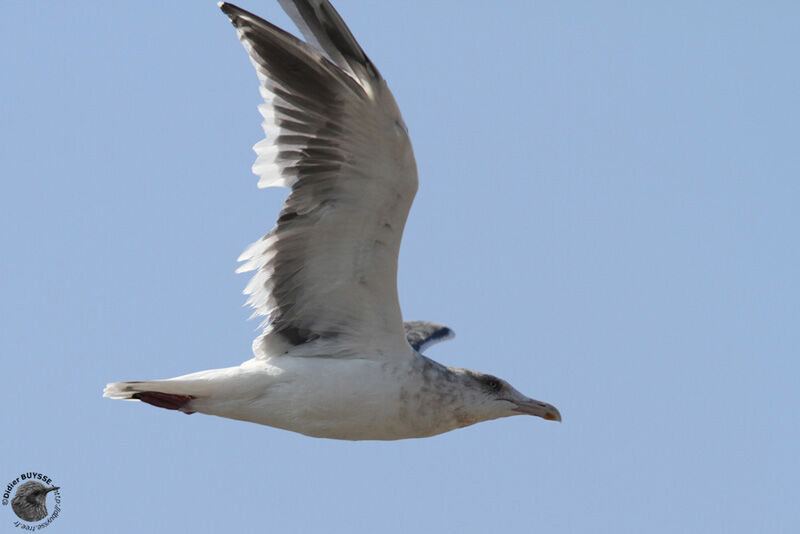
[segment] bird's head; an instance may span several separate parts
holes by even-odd
[[[561,416],[557,408],[550,404],[527,397],[521,393],[504,380],[492,375],[473,371],[464,370],[463,379],[472,394],[471,396],[472,404],[490,419],[526,414],[536,416],[548,420],[561,422]]]
[[[21,497],[32,503],[36,503],[43,502],[49,492],[61,489],[56,486],[48,487],[40,483],[33,481],[21,485],[17,493]]]
[[[20,485],[11,503],[13,510],[17,516],[26,521],[32,522],[41,520],[47,515],[46,504],[46,497],[48,493],[60,489],[56,486],[48,487],[36,481],[29,481]]]

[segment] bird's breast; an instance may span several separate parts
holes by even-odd
[[[246,387],[237,388],[241,392],[249,392],[239,398],[211,403],[198,411],[285,429],[316,437],[350,440],[390,440],[430,436],[474,423],[459,407],[459,396],[424,375],[418,361],[410,358],[406,361],[383,361],[368,359],[317,358],[297,358],[291,357],[263,362],[248,372]]]

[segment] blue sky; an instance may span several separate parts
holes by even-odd
[[[246,276],[234,274],[236,255],[273,225],[285,191],[257,191],[250,147],[261,138],[256,76],[231,26],[213,1],[108,3],[10,0],[0,21],[0,232],[2,485],[22,471],[43,471],[62,487],[62,514],[47,531],[184,532],[257,531],[272,532],[794,532],[798,530],[800,325],[800,149],[797,128],[800,121],[800,9],[796,3],[505,2],[336,2],[336,7],[393,89],[412,135],[421,184],[401,250],[399,291],[406,318],[441,321],[457,331],[457,339],[429,350],[440,362],[496,373],[526,393],[560,407],[563,425],[517,416],[424,440],[355,443],[318,440],[261,426],[101,399],[102,387],[109,381],[166,377],[245,361],[257,325],[242,306]],[[243,6],[294,32],[276,2],[242,1]],[[12,529],[10,509],[2,507],[0,523]]]

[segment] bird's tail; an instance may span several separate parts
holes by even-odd
[[[114,399],[131,400],[141,401],[162,408],[182,411],[188,414],[195,413],[191,408],[191,402],[203,393],[197,381],[186,381],[170,379],[166,380],[119,382],[107,384],[102,396]]]
[[[231,382],[241,384],[239,380],[243,372],[241,366],[227,368],[207,370],[167,379],[143,381],[117,382],[107,384],[102,396],[114,399],[141,401],[158,407],[190,413],[197,411],[209,413],[206,409],[210,403],[225,401],[232,391],[237,392],[238,388],[231,388]]]
[[[236,372],[239,368],[228,368],[203,371],[173,378],[161,380],[118,382],[107,384],[104,390],[103,396],[114,399],[141,401],[158,407],[175,410],[179,410],[185,413],[195,413],[191,403],[196,399],[206,399],[214,394],[225,377]]]

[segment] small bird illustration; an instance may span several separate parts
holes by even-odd
[[[11,502],[12,508],[16,515],[21,519],[28,522],[35,522],[44,519],[48,514],[46,507],[46,497],[49,492],[60,489],[58,486],[48,487],[39,482],[32,481],[21,484]]]

